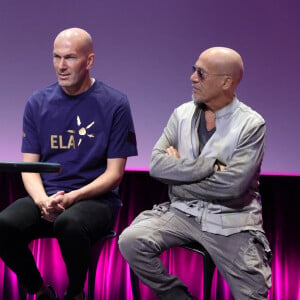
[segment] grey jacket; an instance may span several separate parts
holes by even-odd
[[[196,218],[202,230],[217,234],[228,235],[245,230],[256,230],[263,231],[262,223],[261,199],[258,191],[260,167],[263,157],[265,133],[266,127],[264,119],[256,112],[235,98],[230,104],[216,112],[216,131],[203,148],[199,143],[197,130],[202,111],[193,101],[185,103],[174,110],[162,135],[154,147],[152,154],[150,166],[150,175],[169,185],[169,195],[172,206]],[[166,149],[172,145],[180,152],[180,159],[166,155]],[[226,165],[225,171],[214,172],[214,165],[217,159]]]

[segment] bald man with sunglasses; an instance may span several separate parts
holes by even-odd
[[[169,185],[170,202],[155,205],[152,210],[141,213],[128,228],[124,230],[119,239],[120,250],[137,276],[154,291],[159,299],[185,300],[193,298],[185,284],[177,277],[168,273],[165,269],[159,257],[160,253],[169,248],[193,242],[201,243],[210,254],[216,266],[227,282],[235,299],[267,299],[268,291],[271,286],[271,270],[269,264],[271,257],[271,251],[263,229],[261,199],[258,191],[260,168],[263,157],[266,126],[264,119],[256,112],[238,100],[236,90],[243,76],[243,62],[241,56],[233,49],[222,47],[213,47],[202,52],[193,67],[191,78],[193,92],[192,101],[183,104],[174,110],[161,136],[153,149],[150,167],[151,176]]]

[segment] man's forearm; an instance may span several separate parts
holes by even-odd
[[[24,186],[27,192],[33,199],[38,206],[40,202],[47,198],[47,195],[44,188],[40,174],[36,173],[22,173],[22,178]]]
[[[68,193],[69,201],[72,203],[83,200],[99,196],[108,192],[116,188],[120,183],[122,179],[124,172],[126,162],[126,158],[117,158],[113,159],[108,159],[107,169],[104,173],[95,179],[90,183],[76,190],[72,191]]]
[[[152,158],[150,166],[150,175],[168,184],[184,183],[189,183],[201,180],[202,179],[213,174],[214,172],[214,164],[217,159],[211,158],[205,158],[199,157],[196,159],[186,159],[171,157],[166,154],[158,154]]]
[[[90,183],[76,190],[74,190],[68,193],[71,198],[72,196],[72,200],[75,202],[95,197],[99,196],[108,192],[112,190],[118,186],[121,180],[121,178],[119,177],[111,176],[111,174],[104,173]]]

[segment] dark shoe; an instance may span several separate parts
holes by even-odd
[[[185,287],[175,287],[170,290],[161,294],[157,295],[160,300],[191,300],[195,299],[193,297],[188,291]]]
[[[49,293],[41,295],[38,298],[37,296],[37,300],[59,300],[58,296],[56,292],[52,286],[49,285],[47,286],[48,290]]]

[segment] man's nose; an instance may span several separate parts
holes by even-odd
[[[65,66],[65,59],[63,58],[61,58],[58,65],[60,69],[63,69]]]
[[[198,77],[196,71],[192,73],[190,77],[190,80],[193,82],[197,82],[198,81]]]

